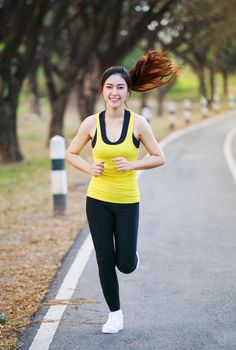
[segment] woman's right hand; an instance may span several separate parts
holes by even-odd
[[[102,162],[94,162],[92,166],[91,173],[92,176],[101,176],[103,174],[104,166],[105,161],[100,161]]]

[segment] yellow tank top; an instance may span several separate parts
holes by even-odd
[[[140,195],[138,185],[136,170],[126,171],[120,171],[116,169],[112,158],[123,157],[130,161],[136,160],[138,155],[139,141],[133,136],[134,115],[131,111],[125,110],[121,135],[118,141],[112,142],[106,137],[105,118],[105,111],[102,112],[96,115],[96,132],[92,143],[93,149],[92,147],[93,158],[95,162],[105,161],[103,174],[100,176],[92,176],[87,192],[87,196],[100,200],[115,203],[134,203],[140,201]]]

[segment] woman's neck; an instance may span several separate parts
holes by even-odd
[[[109,118],[119,118],[124,116],[124,108],[123,106],[119,108],[111,108],[108,106],[105,111],[105,115]]]

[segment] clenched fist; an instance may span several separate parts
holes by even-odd
[[[100,161],[102,162],[94,162],[92,166],[91,175],[94,176],[101,176],[103,173],[104,169],[104,165],[105,161]]]
[[[122,171],[128,171],[132,170],[132,162],[131,162],[126,159],[122,157],[118,157],[120,158],[113,158],[112,160],[114,161],[116,169]]]

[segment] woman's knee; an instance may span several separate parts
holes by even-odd
[[[117,266],[118,270],[123,273],[127,274],[131,273],[135,270],[136,266],[137,265],[131,264],[133,265],[129,264],[122,264],[118,263]]]

